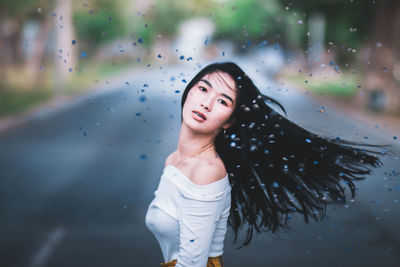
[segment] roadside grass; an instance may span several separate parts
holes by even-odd
[[[284,72],[279,75],[279,79],[286,80],[300,88],[309,92],[314,95],[322,95],[335,98],[351,98],[357,95],[358,90],[361,86],[359,82],[361,78],[357,75],[348,73],[341,73],[340,75],[331,73],[325,74],[320,73],[315,75],[306,75],[301,73],[297,74],[290,73]]]
[[[58,88],[54,81],[54,73],[49,66],[46,70],[40,85],[33,84],[32,80],[27,77],[20,68],[7,69],[7,80],[0,90],[0,118],[11,115],[17,115],[26,112],[32,108],[43,104],[51,100],[54,96],[58,95],[72,97],[86,92],[90,89],[95,87],[97,83],[103,82],[107,79],[135,65],[129,62],[118,62],[116,63],[107,62],[99,64],[90,63],[82,64],[79,69],[71,73],[70,77],[62,87]]]
[[[53,93],[49,90],[45,89],[19,90],[15,88],[7,89],[0,90],[0,117],[12,114],[19,114],[31,108],[47,101],[52,98]]]

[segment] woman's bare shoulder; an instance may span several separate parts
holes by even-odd
[[[214,158],[204,159],[205,158],[196,160],[195,164],[192,164],[190,179],[192,182],[198,185],[204,185],[212,183],[224,178],[225,178],[226,174],[226,169],[221,159],[217,158],[213,159]]]
[[[176,150],[174,151],[166,158],[164,167],[165,167],[170,164],[172,164],[173,158],[176,152]]]

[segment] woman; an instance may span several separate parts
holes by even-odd
[[[326,203],[346,204],[346,198],[342,182],[348,185],[354,199],[355,191],[354,180],[364,179],[363,175],[369,174],[371,170],[365,166],[379,167],[382,163],[376,155],[385,155],[386,150],[374,151],[353,147],[349,145],[383,147],[387,145],[372,145],[346,141],[335,138],[323,138],[310,132],[291,122],[272,109],[266,102],[276,104],[286,113],[282,105],[273,99],[260,93],[251,80],[235,63],[227,62],[208,65],[196,75],[186,88],[182,97],[182,123],[177,150],[168,156],[158,189],[146,215],[146,225],[155,235],[161,247],[165,262],[160,266],[223,266],[222,256],[224,240],[228,224],[233,228],[236,242],[239,229],[243,224],[248,223],[247,234],[243,244],[248,245],[252,239],[253,227],[257,232],[268,230],[274,233],[281,228],[287,228],[288,215],[293,212],[303,213],[306,223],[309,216],[317,220],[324,216]]]

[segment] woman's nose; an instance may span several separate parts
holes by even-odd
[[[205,98],[204,98],[202,102],[201,101],[201,106],[205,108],[207,111],[211,111],[213,105],[214,97],[210,96],[209,96]]]
[[[209,110],[209,109],[208,105],[204,104],[201,104],[201,105],[204,109]]]

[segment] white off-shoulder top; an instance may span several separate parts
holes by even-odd
[[[224,241],[227,229],[227,221],[229,216],[231,203],[231,187],[229,182],[228,175],[218,181],[205,185],[197,185],[190,181],[179,169],[172,165],[167,165],[164,169],[158,188],[154,193],[155,197],[149,206],[146,214],[145,223],[148,228],[155,236],[161,248],[165,263],[177,259],[176,267],[188,266],[197,267],[205,267],[207,263],[208,257],[215,257],[223,254]]]

